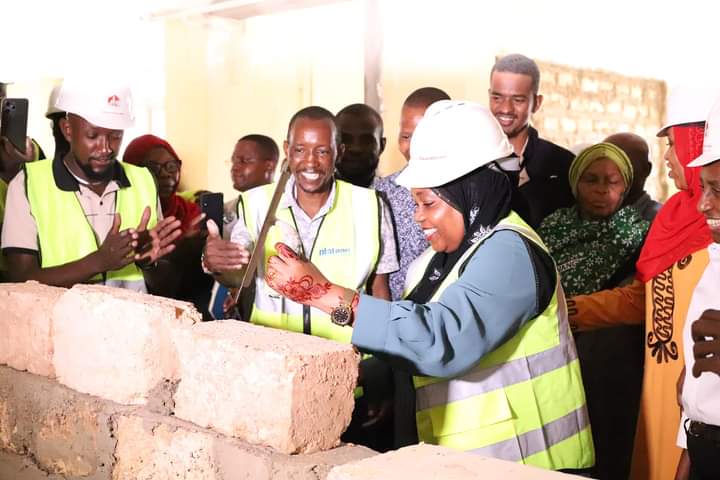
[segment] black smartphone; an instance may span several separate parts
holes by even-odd
[[[6,98],[2,100],[0,123],[0,136],[6,137],[21,153],[25,153],[26,145],[28,114],[29,103],[27,98]]]
[[[207,220],[213,220],[218,227],[221,237],[223,233],[223,222],[224,210],[223,193],[205,193],[200,196],[200,207],[202,212],[206,214],[206,218],[202,225],[205,230],[207,229],[206,224]]]

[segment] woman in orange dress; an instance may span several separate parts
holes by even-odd
[[[630,286],[574,297],[568,301],[571,324],[582,330],[628,323],[645,323],[645,366],[642,396],[634,446],[631,478],[635,480],[670,480],[674,478],[681,451],[676,445],[677,427],[681,413],[677,404],[676,383],[683,366],[682,329],[693,289],[706,267],[696,253],[704,250],[712,239],[705,219],[695,208],[700,194],[699,168],[690,168],[686,165],[702,152],[704,122],[713,98],[709,96],[700,99],[693,90],[690,95],[697,98],[695,104],[685,92],[677,92],[669,99],[668,124],[657,135],[669,139],[665,156],[672,178],[679,191],[666,202],[652,224],[638,261],[636,280]],[[681,110],[672,109],[672,105],[683,105]]]

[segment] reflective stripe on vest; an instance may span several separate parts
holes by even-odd
[[[542,314],[528,322],[510,339],[485,357],[468,373],[453,379],[415,377],[418,434],[421,441],[508,460],[530,464],[550,469],[583,468],[593,465],[594,455],[578,360],[568,323],[563,292],[558,282],[551,302]],[[459,260],[431,300],[438,301],[446,287],[457,280],[463,267],[481,244],[495,232],[502,230],[513,230],[547,251],[537,234],[512,212]],[[424,267],[415,265],[412,272],[424,272]],[[425,267],[432,255],[422,255]]]
[[[52,170],[52,160],[49,159],[25,164],[26,191],[32,215],[37,223],[39,254],[42,269],[60,265],[78,260],[96,251],[99,247],[96,236],[77,197],[76,192],[60,190],[56,185]],[[157,193],[155,183],[148,169],[120,163],[131,184],[130,188],[121,188],[116,192],[115,211],[121,215],[121,230],[138,227],[145,206],[150,206],[152,214],[147,228],[152,228],[157,222]],[[90,282],[103,282],[108,285],[119,286],[136,290],[144,290],[144,282],[142,273],[133,262],[119,270],[107,272],[102,276],[93,277]]]
[[[334,204],[322,220],[309,258],[331,282],[354,290],[364,290],[369,277],[374,271],[380,255],[380,213],[377,194],[372,190],[358,187],[336,179]],[[263,261],[259,264],[256,276],[256,293],[251,322],[276,328],[303,333],[303,306],[284,298],[267,286],[264,280],[264,272],[267,259],[276,253],[274,245],[282,239],[281,229],[276,224],[269,231],[266,241]],[[275,185],[271,184],[253,189],[244,194],[243,207],[245,222],[252,237],[256,238],[262,225]],[[334,325],[327,314],[315,308],[309,308],[311,334],[349,344],[353,328]],[[291,207],[278,208],[276,217],[292,228],[297,229]]]

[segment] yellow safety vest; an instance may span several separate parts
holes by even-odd
[[[579,363],[569,326],[563,293],[558,280],[552,301],[541,314],[527,323],[508,341],[486,356],[469,372],[456,378],[415,377],[416,397],[416,417],[419,439],[428,443],[549,469],[579,469],[594,465],[594,451]],[[548,251],[538,235],[512,211],[496,228],[464,254],[441,285],[431,301],[437,302],[445,288],[457,280],[464,265],[488,237],[499,230],[513,230]],[[427,250],[411,268],[416,284],[434,252]]]
[[[334,202],[323,219],[316,236],[309,259],[326,277],[330,282],[351,289],[364,290],[369,277],[375,270],[380,254],[380,214],[379,201],[375,191],[336,180]],[[339,326],[331,322],[329,315],[319,310],[290,301],[273,290],[265,283],[264,276],[265,266],[269,257],[276,254],[274,245],[282,239],[280,229],[273,225],[266,238],[263,261],[257,267],[255,300],[250,322],[266,326],[314,335],[345,343],[350,343],[353,328]],[[239,202],[243,218],[253,240],[257,238],[269,205],[276,184],[271,184],[255,188],[243,194],[243,200]],[[283,207],[282,201],[276,215],[277,219],[297,228],[291,207]]]
[[[25,164],[26,190],[32,214],[37,224],[40,262],[42,268],[57,266],[78,260],[96,251],[99,247],[95,233],[88,221],[75,192],[61,190],[56,185],[52,170],[52,160],[48,159]],[[121,216],[121,229],[134,228],[139,224],[144,208],[150,205],[151,217],[147,228],[152,228],[157,222],[157,190],[152,176],[147,169],[121,163],[131,187],[119,189],[116,195],[115,209]],[[89,280],[93,282],[103,282],[110,285],[125,285],[137,282],[144,282],[142,273],[133,262],[122,269],[106,272]]]

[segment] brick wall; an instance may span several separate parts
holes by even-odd
[[[480,470],[494,478],[493,471],[507,480],[568,478],[560,474],[436,447],[418,446],[383,456],[362,446],[340,445],[339,437],[350,422],[360,357],[353,347],[324,339],[246,324],[234,320],[200,323],[200,315],[190,304],[103,286],[78,285],[68,290],[30,282],[22,284],[0,284],[0,341],[0,380],[0,480],[156,480],[160,479],[215,480],[324,480],[339,466],[348,465],[331,477],[336,480],[363,480],[407,477],[419,480],[442,478],[472,479]],[[383,457],[376,464],[362,461],[373,456]]]
[[[609,135],[618,132],[630,132],[640,135],[648,141],[653,159],[653,170],[646,184],[646,190],[656,199],[665,200],[670,192],[663,157],[665,142],[655,136],[665,117],[666,86],[663,81],[631,77],[599,70],[580,69],[547,62],[537,62],[541,72],[540,92],[545,96],[542,108],[533,118],[533,123],[544,138],[569,148],[580,144],[597,143]]]
[[[183,478],[187,480],[268,479],[321,480],[333,466],[375,454],[365,447],[340,447],[340,436],[350,422],[360,357],[353,347],[310,336],[260,327],[232,320],[200,323],[200,314],[188,303],[103,286],[79,285],[66,290],[30,282],[22,284],[0,284],[0,480],[54,478],[101,480]]]

